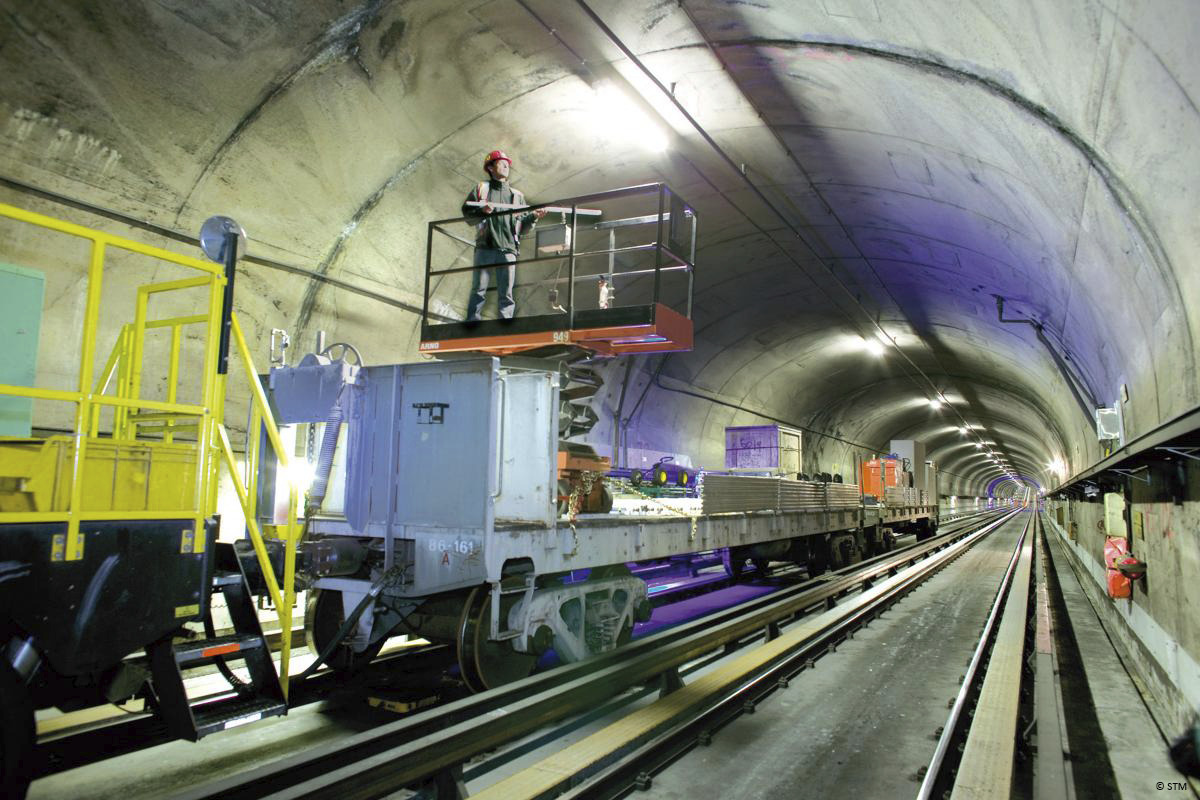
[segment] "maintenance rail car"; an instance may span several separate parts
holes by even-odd
[[[539,655],[552,648],[563,661],[575,661],[616,647],[650,612],[645,584],[627,565],[721,549],[734,576],[750,560],[764,567],[771,560],[805,561],[815,573],[890,548],[895,534],[909,529],[931,535],[936,526],[936,506],[864,505],[854,485],[747,476],[711,476],[702,493],[702,511],[674,516],[632,516],[619,513],[560,516],[557,497],[561,373],[555,368],[488,357],[368,367],[310,354],[298,366],[273,369],[270,380],[273,403],[283,423],[323,424],[320,461],[309,506],[329,499],[343,514],[309,516],[300,570],[310,579],[310,645],[335,663],[368,660],[390,634],[405,632],[456,645],[464,679],[475,689],[489,688],[528,674]],[[724,500],[709,514],[707,495],[720,491]],[[324,498],[327,485],[344,486],[341,498]],[[587,581],[569,580],[570,573],[590,568]],[[338,470],[333,467],[339,446],[344,449]]]

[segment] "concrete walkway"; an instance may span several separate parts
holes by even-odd
[[[1168,789],[1167,785],[1186,781],[1171,765],[1167,756],[1167,745],[1145,706],[1137,689],[1114,649],[1080,581],[1073,555],[1063,543],[1061,531],[1048,516],[1042,516],[1060,589],[1066,606],[1097,718],[1107,747],[1107,754],[1122,800],[1136,800],[1140,798],[1194,797],[1190,789]]]

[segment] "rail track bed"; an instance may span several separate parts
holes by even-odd
[[[153,777],[141,778],[142,773],[161,773],[163,764],[179,764],[177,775],[202,774],[209,777],[237,766],[227,764],[229,752],[247,751],[245,762],[258,763],[287,755],[302,747],[336,748],[349,739],[416,723],[418,733],[427,724],[471,725],[474,713],[489,714],[495,701],[479,701],[492,693],[467,698],[450,673],[435,679],[428,674],[442,648],[427,647],[373,666],[369,674],[345,684],[332,675],[317,677],[295,693],[296,704],[288,717],[238,729],[198,744],[164,741],[165,735],[150,717],[134,717],[106,726],[62,735],[43,746],[43,779],[34,783],[30,797],[47,797],[76,777],[63,772],[100,759],[109,759],[101,768],[113,778],[92,784],[95,789],[111,784],[102,796],[175,795]],[[697,590],[678,592],[675,602],[660,606],[638,637],[670,642],[695,629],[701,629],[744,613],[755,613],[810,592],[809,606],[820,606],[855,590],[866,580],[879,580],[899,564],[925,557],[914,553],[942,549],[973,523],[967,520],[945,525],[946,533],[935,540],[907,547],[808,581],[803,569],[776,567],[770,579],[751,585],[714,581],[708,595]],[[365,708],[367,695],[406,696],[401,683],[424,670],[423,695],[437,694],[442,706],[398,721],[394,713]],[[603,668],[612,656],[530,677],[520,685],[560,685]],[[720,643],[692,645],[703,660],[706,652],[737,648],[744,640],[759,638],[769,624],[758,621],[740,635],[726,635]],[[585,695],[593,699],[579,709],[587,717],[569,724],[583,726],[611,701],[613,693],[588,690]],[[658,681],[665,668],[650,664],[651,675],[627,683],[631,691],[617,693],[617,705],[636,702],[625,696],[639,691],[645,680]],[[753,599],[734,608],[711,614],[723,595]],[[691,661],[678,665],[684,675],[697,668]],[[639,638],[626,651],[647,648]],[[210,796],[234,796],[225,788]],[[701,623],[687,620],[708,613]]]

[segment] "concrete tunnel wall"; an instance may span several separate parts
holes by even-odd
[[[637,458],[672,454],[702,466],[720,466],[724,426],[778,420],[805,428],[805,470],[844,472],[894,438],[922,438],[941,467],[944,493],[979,496],[1000,471],[982,451],[991,447],[1012,471],[1050,489],[1103,458],[1090,409],[1115,405],[1128,442],[1200,405],[1196,341],[1200,333],[1200,217],[1194,212],[1200,177],[1200,18],[1185,0],[963,2],[824,0],[820,3],[595,2],[590,6],[672,94],[656,89],[580,4],[534,0],[309,2],[301,15],[288,3],[24,3],[0,0],[0,200],[180,251],[196,251],[115,214],[189,236],[214,212],[233,216],[250,232],[250,255],[287,267],[242,262],[235,305],[262,365],[271,328],[287,328],[302,353],[320,330],[358,346],[369,364],[413,360],[417,355],[427,221],[456,215],[487,151],[499,146],[515,156],[513,180],[534,202],[663,179],[695,205],[701,222],[695,293],[696,347],[690,353],[635,358],[621,415],[626,445]],[[47,273],[37,382],[50,388],[75,388],[86,252],[78,243],[2,221],[3,259]],[[126,305],[132,287],[159,273],[139,257],[116,257],[104,272],[105,297]],[[609,450],[626,364],[609,363],[591,441]],[[1178,556],[1200,548],[1195,525],[1171,527],[1182,578],[1200,584],[1200,565]],[[49,429],[71,427],[70,408],[38,402],[34,424]],[[101,360],[132,307],[122,305],[100,326]],[[1161,602],[1150,610],[1168,631],[1187,629],[1186,612]],[[233,388],[226,415],[231,428],[244,425],[247,395]],[[98,207],[108,216],[46,198],[29,186]],[[607,86],[627,100],[625,111],[601,107]],[[1042,328],[999,322],[995,297],[1003,297],[1005,318],[1033,320]],[[667,150],[647,150],[647,125],[667,138]],[[465,298],[466,277],[443,286],[446,298]],[[198,364],[185,362],[184,387]],[[935,391],[950,405],[930,408]]]

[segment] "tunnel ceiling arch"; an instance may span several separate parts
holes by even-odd
[[[932,455],[965,472],[976,491],[992,478],[953,449],[966,425],[1015,470],[1053,487],[1052,460],[1076,473],[1100,458],[1089,407],[1119,404],[1129,439],[1189,411],[1200,402],[1195,340],[1200,333],[1200,272],[1191,267],[1200,229],[1188,198],[1200,182],[1199,23],[1186,2],[1071,3],[759,2],[553,3],[537,0],[311,2],[300,15],[278,0],[237,5],[169,2],[26,4],[3,0],[8,24],[0,42],[4,200],[64,213],[30,186],[180,232],[193,232],[210,212],[230,213],[251,232],[254,253],[299,269],[255,278],[262,290],[238,296],[260,339],[273,327],[289,327],[305,341],[319,328],[358,342],[374,362],[413,358],[422,288],[425,222],[454,215],[486,152],[498,145],[514,155],[514,182],[539,200],[664,179],[697,207],[702,223],[695,299],[696,347],[691,353],[640,358],[631,380],[638,445],[718,464],[721,426],[772,418],[805,426],[818,467],[884,449],[891,437],[926,435]],[[668,139],[664,152],[598,104],[613,90]],[[67,356],[44,351],[42,371],[66,373]],[[362,287],[386,303],[346,292],[312,274]],[[619,404],[615,378],[599,402],[611,417]],[[938,392],[952,401],[939,411],[922,404]],[[1005,317],[1039,324],[1001,323],[995,298],[1004,298]],[[888,344],[882,357],[864,349],[872,337]]]

